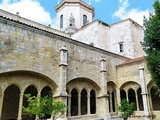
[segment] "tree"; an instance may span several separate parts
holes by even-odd
[[[132,102],[133,103],[129,103],[126,99],[122,99],[121,101],[121,105],[119,106],[118,107],[118,111],[122,112],[121,117],[125,120],[127,120],[129,116],[131,116],[134,112],[134,103]]]
[[[149,19],[148,19],[144,17],[144,42],[142,43],[145,53],[146,51],[147,56],[145,57],[146,59],[148,69],[150,72],[152,80],[154,83],[158,91],[160,88],[160,4],[159,0],[155,0],[154,4],[153,5],[154,9],[154,13],[150,13],[150,15]]]
[[[63,115],[67,108],[67,106],[62,102],[58,101],[54,101],[54,100],[51,95],[47,95],[44,97],[31,96],[30,94],[26,94],[25,97],[26,97],[28,102],[28,106],[26,107],[23,106],[22,108],[23,114],[27,114],[31,116],[33,115],[37,115],[38,117],[38,119],[43,119],[47,116],[49,115],[53,115],[53,120],[56,120],[56,118],[61,116],[62,115]]]

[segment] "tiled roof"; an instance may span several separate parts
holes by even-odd
[[[141,57],[135,58],[127,61],[121,64],[120,64],[116,66],[120,66],[134,63],[139,62],[145,60],[145,57],[143,56]]]

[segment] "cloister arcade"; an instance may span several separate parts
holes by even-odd
[[[123,84],[120,89],[120,97],[121,101],[122,99],[126,99],[130,102],[128,103],[134,102],[135,104],[135,111],[142,111],[144,110],[143,103],[141,88],[141,87],[138,83],[134,82],[128,82],[124,84]],[[159,96],[155,94],[155,90],[153,84],[151,85],[147,88],[148,90],[148,101],[151,101],[149,102],[151,109],[151,111],[156,110],[160,110],[160,108],[159,104],[160,98]]]
[[[0,77],[1,84],[0,89],[1,87],[0,96],[0,109],[1,111],[0,116],[1,120],[15,120],[19,119],[28,120],[35,120],[35,117],[37,116],[31,116],[24,114],[22,114],[22,106],[27,107],[28,105],[27,98],[26,100],[25,94],[31,94],[31,96],[36,96],[43,97],[49,94],[50,91],[53,95],[56,90],[57,86],[54,82],[51,82],[50,80],[43,76],[43,77],[39,74],[31,72],[9,72],[11,73],[7,73],[1,74],[1,79]],[[50,118],[51,116],[49,115],[47,116],[44,117],[46,118]]]
[[[91,82],[94,82],[86,78],[78,78],[71,81],[67,84],[67,91],[69,95],[68,100],[68,113],[67,113],[69,117],[76,116],[80,116],[87,115],[96,114],[97,105],[96,102],[98,92],[100,88],[99,87],[99,86],[94,83]]]

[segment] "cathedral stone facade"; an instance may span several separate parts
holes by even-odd
[[[52,28],[21,17],[21,16],[13,14],[0,10],[0,120],[35,120],[36,115],[32,117],[22,114],[22,106],[27,106],[27,102],[24,94],[29,94],[37,96],[46,96],[50,90],[55,100],[63,101],[68,107],[67,113],[60,117],[59,120],[121,120],[117,107],[123,98],[135,103],[135,114],[128,119],[131,120],[160,120],[160,97],[154,94],[155,92],[153,83],[149,72],[147,68],[143,50],[140,43],[143,41],[143,27],[131,19],[127,19],[111,25],[109,25],[99,20],[93,21],[94,13],[94,8],[80,0],[64,0],[55,7],[57,14],[57,29]],[[45,119],[50,119],[50,116]]]

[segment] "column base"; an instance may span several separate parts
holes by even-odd
[[[103,118],[105,119],[103,120],[111,120],[111,115],[109,114],[105,114]]]

